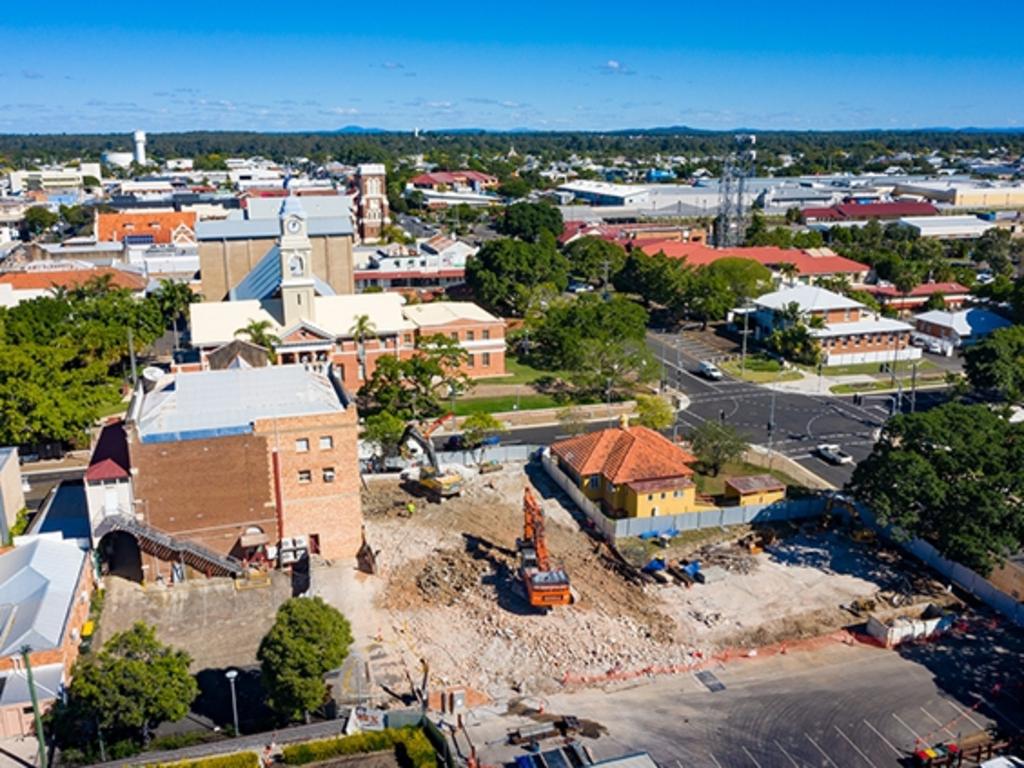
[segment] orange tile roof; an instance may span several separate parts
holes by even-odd
[[[694,473],[689,464],[695,462],[696,458],[654,430],[641,426],[610,428],[563,440],[551,445],[551,451],[582,477],[599,474],[613,484],[636,483],[665,478],[690,477]]]
[[[689,265],[695,267],[707,265],[724,258],[735,257],[751,259],[770,267],[785,263],[792,263],[801,275],[856,274],[867,272],[868,266],[839,255],[826,248],[812,249],[785,249],[773,246],[742,247],[716,249],[701,243],[684,243],[668,240],[646,242],[640,245],[641,250],[650,256],[661,252],[669,258],[682,259]]]
[[[10,284],[14,290],[43,290],[55,287],[71,288],[84,284],[93,278],[108,274],[112,275],[111,286],[119,288],[126,288],[133,291],[139,291],[145,288],[146,282],[141,276],[109,267],[100,267],[91,269],[46,270],[30,271],[16,271],[0,273],[0,283]]]
[[[172,242],[172,234],[183,225],[194,232],[196,221],[196,212],[183,212],[170,211],[166,212],[134,213],[97,213],[96,236],[98,240],[122,242],[126,235],[152,235],[155,243],[168,244]]]

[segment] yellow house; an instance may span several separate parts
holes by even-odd
[[[724,484],[724,495],[727,503],[742,505],[752,505],[769,504],[784,499],[786,492],[786,485],[769,474],[728,478]]]
[[[579,487],[588,498],[598,503],[609,517],[646,517],[681,514],[694,511],[699,507],[690,465],[696,458],[655,431],[641,426],[630,427],[627,422],[618,427],[601,430],[554,443],[550,449],[559,466]]]

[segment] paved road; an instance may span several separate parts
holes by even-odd
[[[432,236],[437,232],[436,228],[424,223],[420,218],[405,214],[396,214],[395,219],[396,223],[403,229],[415,238],[428,238]]]
[[[1015,661],[1022,649],[1022,637],[1018,631],[998,629],[895,652],[868,647],[835,645],[809,652],[799,651],[770,659],[738,660],[712,670],[725,689],[713,693],[693,676],[683,675],[609,689],[551,696],[544,704],[547,714],[569,714],[601,724],[608,732],[583,742],[601,759],[639,750],[649,751],[658,764],[667,768],[789,768],[809,766],[828,768],[891,768],[908,765],[907,757],[918,739],[930,744],[973,734],[997,722],[1005,731],[1019,731],[1024,723],[1024,710],[1020,696],[1021,672]],[[518,751],[500,743],[508,729],[529,722],[521,718],[478,716],[470,731],[476,745],[486,745],[481,756],[486,762],[509,761]]]
[[[678,335],[649,334],[648,345],[665,367],[667,385],[684,393],[690,398],[691,406],[679,414],[677,429],[686,431],[708,421],[728,423],[739,429],[753,444],[769,445],[768,423],[774,421],[775,428],[770,440],[773,447],[837,486],[842,486],[852,474],[852,466],[835,466],[825,462],[812,453],[814,448],[819,443],[837,443],[857,461],[863,460],[871,451],[877,431],[890,415],[892,397],[888,395],[865,396],[863,406],[854,406],[852,398],[779,392],[729,377],[715,383],[694,373],[701,358],[701,349],[681,340]],[[945,399],[940,392],[917,393],[917,410],[929,407]]]

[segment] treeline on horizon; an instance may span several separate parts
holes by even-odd
[[[484,157],[508,153],[512,146],[519,155],[534,155],[549,160],[563,159],[575,154],[605,158],[617,156],[644,157],[656,155],[723,156],[734,146],[736,131],[712,131],[654,129],[642,131],[594,132],[534,132],[502,133],[478,131],[423,132],[418,137],[408,132],[320,132],[274,133],[226,131],[204,131],[148,134],[146,151],[153,158],[196,157],[212,154],[224,156],[261,156],[278,161],[304,156],[318,163],[334,160],[344,163],[371,162],[391,163],[401,156],[421,153],[455,158]],[[832,171],[855,170],[872,158],[901,152],[920,153],[925,151],[983,153],[999,147],[1014,155],[1024,153],[1024,132],[972,130],[909,130],[905,131],[860,130],[854,131],[758,131],[757,153],[767,161],[784,154],[818,158]],[[99,160],[102,151],[130,149],[131,133],[115,134],[0,134],[0,160],[14,166],[79,159]]]

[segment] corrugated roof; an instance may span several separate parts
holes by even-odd
[[[729,478],[725,480],[725,485],[734,489],[741,494],[745,494],[768,491],[786,490],[785,484],[771,475],[754,475]]]
[[[802,285],[765,294],[755,299],[755,303],[761,306],[772,309],[784,309],[793,303],[798,304],[801,312],[818,311],[833,309],[862,308],[864,305],[848,297],[817,286],[806,286]]]
[[[1010,321],[983,308],[973,308],[954,312],[938,310],[925,312],[916,316],[915,321],[944,327],[951,328],[961,337],[972,335],[986,335],[996,330],[1011,325]]]
[[[35,651],[54,649],[61,647],[67,619],[76,596],[77,584],[88,554],[74,544],[55,537],[40,537],[16,547],[0,556],[0,658],[16,654],[22,646],[27,644]]]
[[[280,286],[282,279],[282,272],[279,247],[275,244],[253,268],[229,293],[230,300],[239,301],[255,299],[259,300],[272,297]],[[314,275],[313,279],[315,292],[321,296],[334,296],[334,291],[327,283]]]
[[[408,305],[403,308],[403,312],[406,318],[420,327],[436,326],[468,321],[479,322],[500,322],[500,319],[472,302],[455,302],[441,301],[436,302]]]
[[[280,365],[260,368],[236,368],[165,376],[150,393],[141,393],[142,400],[137,423],[142,442],[171,441],[249,432],[253,422],[260,419],[329,413],[344,411],[345,407],[331,381],[324,375],[308,371],[301,365]]]
[[[19,705],[24,706],[31,704],[31,694],[28,687],[27,677],[24,670],[13,670],[0,674],[0,708]],[[33,680],[38,698],[43,701],[54,699],[59,695],[64,678],[64,669],[63,664],[53,664],[37,667],[33,666]]]
[[[122,422],[118,421],[104,426],[101,431],[95,447],[90,458],[90,463],[85,474],[85,480],[91,482],[122,479],[129,477],[130,465],[127,441]]]
[[[280,234],[280,223],[278,218],[268,218],[266,219],[231,219],[199,221],[196,225],[196,239],[202,241],[228,239],[252,239],[277,238]],[[310,217],[307,222],[307,231],[311,237],[322,236],[341,236],[354,234],[350,217]]]

